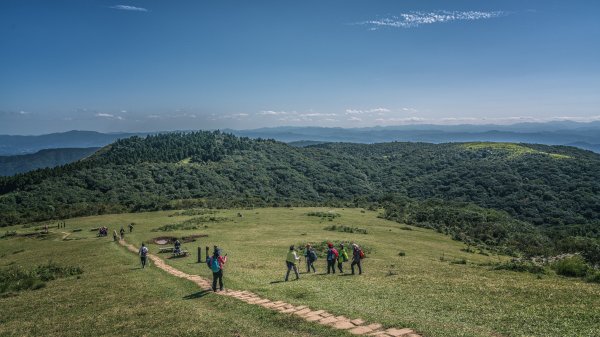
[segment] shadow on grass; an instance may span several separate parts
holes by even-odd
[[[201,291],[184,296],[183,299],[188,300],[196,299],[201,298],[212,292],[213,291],[207,290],[203,290]]]

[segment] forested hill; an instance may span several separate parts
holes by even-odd
[[[309,204],[366,204],[406,197],[417,200],[436,198],[446,200],[470,202],[482,207],[505,211],[517,219],[537,225],[577,225],[600,226],[600,155],[570,147],[496,143],[464,143],[446,144],[402,143],[363,144],[329,143],[301,148],[270,140],[252,140],[218,132],[197,132],[181,134],[166,134],[120,140],[100,150],[89,158],[57,168],[40,170],[0,179],[0,224],[4,225],[39,220],[113,212],[165,209],[197,203],[218,206]]]

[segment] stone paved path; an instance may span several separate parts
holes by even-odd
[[[336,329],[347,330],[350,334],[371,336],[388,337],[422,337],[411,329],[405,328],[398,329],[394,328],[384,329],[380,323],[369,323],[359,318],[353,319],[342,316],[336,316],[323,310],[318,310],[312,309],[306,306],[297,306],[281,301],[273,301],[259,296],[249,291],[241,291],[226,289],[223,291],[215,293],[218,294],[235,298],[250,304],[261,306],[268,309],[278,311],[285,314],[295,315],[307,321],[329,326]],[[167,272],[172,275],[189,280],[197,284],[201,289],[211,291],[211,281],[196,275],[187,274],[173,267],[166,264],[162,258],[152,254],[148,254],[148,258],[153,262],[155,266]],[[137,254],[139,250],[136,247],[122,240],[118,242],[132,252]]]

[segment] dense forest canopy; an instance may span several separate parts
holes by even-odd
[[[301,148],[270,140],[242,138],[216,131],[152,135],[144,138],[134,137],[118,141],[102,149],[92,156],[78,162],[50,169],[44,169],[0,179],[0,224],[4,226],[24,222],[115,212],[166,209],[191,205],[220,206],[313,205],[384,205],[386,201],[404,199],[425,201],[431,199],[472,204],[480,208],[500,211],[515,221],[545,228],[561,235],[597,237],[600,224],[600,155],[570,147],[501,143],[460,143],[438,144],[396,142],[376,144],[328,143]]]

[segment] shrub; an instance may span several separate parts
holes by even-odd
[[[10,267],[0,271],[0,294],[11,292],[16,292],[26,290],[34,290],[42,288],[46,286],[46,282],[65,277],[75,275],[79,275],[83,273],[82,269],[79,267],[68,266],[64,267],[58,265],[52,262],[46,263],[48,264],[38,266],[34,269],[28,270],[14,266],[10,266]]]
[[[367,234],[367,230],[362,228],[344,226],[342,225],[334,225],[326,227],[325,226],[324,230],[341,232],[350,233]]]
[[[398,254],[398,256],[404,257],[405,255],[406,257],[406,253],[404,251],[400,251]]]
[[[588,274],[586,277],[586,281],[592,283],[600,283],[600,271],[598,270],[590,270],[589,269]]]
[[[511,262],[500,263],[493,266],[493,270],[508,270],[518,272],[526,272],[536,274],[546,274],[547,270],[544,266],[535,264],[529,261],[509,261]]]
[[[582,257],[578,255],[570,257],[557,261],[552,264],[552,268],[560,275],[570,277],[582,277],[586,276],[589,268],[590,268]]]
[[[406,230],[411,231],[414,229],[408,226],[403,226],[399,228],[401,229],[399,230]]]
[[[321,212],[317,211],[319,212],[311,212],[307,213],[307,216],[314,216],[319,217],[323,219],[326,219],[333,220],[333,219],[341,216],[340,214],[333,212]]]

